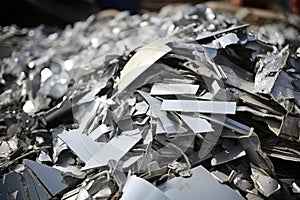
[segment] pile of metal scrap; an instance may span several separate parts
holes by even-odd
[[[179,7],[164,7],[159,14],[152,13],[130,16],[125,11],[112,18],[98,20],[92,17],[60,32],[47,32],[47,28],[21,29],[12,26],[1,28],[1,43],[8,44],[12,41],[22,40],[22,44],[8,56],[1,59],[0,96],[1,172],[0,191],[1,199],[124,199],[244,199],[298,199],[300,191],[300,147],[299,143],[300,95],[300,52],[286,44],[277,44],[247,30],[247,25],[225,15],[218,15],[203,5],[192,6],[187,5]]]

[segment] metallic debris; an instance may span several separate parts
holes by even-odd
[[[162,190],[169,199],[185,199],[183,198],[192,199],[196,199],[209,197],[211,199],[243,199],[243,197],[237,192],[225,185],[220,184],[211,174],[211,173],[201,166],[198,166],[192,170],[192,176],[189,178],[176,177],[160,185],[158,188]]]
[[[204,101],[181,100],[165,100],[162,102],[162,106],[161,110],[170,111],[192,112],[206,113],[225,114],[235,114],[236,108],[236,103],[234,102],[224,102],[214,101],[210,102]]]
[[[165,6],[160,12],[130,16],[128,12],[120,12],[106,18],[89,17],[86,21],[76,23],[61,30],[49,31],[49,27],[41,26],[35,29],[19,28],[15,26],[0,27],[0,46],[5,44],[11,53],[2,56],[0,62],[0,199],[62,199],[66,200],[85,199],[252,199],[299,199],[300,141],[300,60],[298,43],[290,43],[295,26],[285,34],[278,34],[273,38],[268,26],[261,27],[260,31],[248,31],[249,25],[227,15],[216,14],[204,5]]]
[[[165,195],[164,195],[162,191],[161,191],[150,183],[141,178],[134,176],[132,176],[128,178],[122,192],[123,192],[123,194],[121,198],[121,200],[130,200],[147,199],[151,200],[152,199],[157,199],[168,200],[169,198]]]

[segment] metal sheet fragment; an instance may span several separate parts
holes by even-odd
[[[183,84],[167,84],[157,83],[152,86],[150,93],[152,95],[173,95],[186,94],[195,95],[199,87],[199,85]]]
[[[280,70],[285,66],[287,58],[288,58],[289,54],[289,47],[287,46],[281,50],[278,54],[272,55],[264,60],[261,60],[258,64],[259,67],[255,77],[255,91],[260,93],[267,94],[271,93],[274,84],[280,73]]]
[[[208,113],[223,114],[235,114],[236,108],[236,104],[235,102],[231,102],[211,101],[204,101],[184,100],[163,100],[161,108],[161,110],[166,111],[171,111],[192,112]]]
[[[221,164],[237,159],[246,155],[246,152],[238,145],[236,145],[229,148],[230,149],[225,149],[225,150],[219,153],[214,156],[213,157],[211,161],[211,165],[213,166]]]
[[[28,198],[31,199],[50,199],[52,198],[48,191],[44,188],[38,179],[33,173],[30,169],[25,169],[23,172],[22,176],[23,176],[24,183],[27,187]]]
[[[279,190],[281,187],[277,181],[269,176],[266,175],[259,171],[259,170],[252,167],[251,169],[252,173],[251,177],[255,184],[256,189],[260,192],[266,197],[268,197],[272,194]]]
[[[113,138],[106,144],[87,161],[86,164],[82,169],[83,170],[99,167],[107,165],[108,161],[110,160],[114,160],[118,161],[120,159],[142,138],[140,134],[132,135],[128,135],[124,134],[122,135],[116,136]]]
[[[45,165],[40,164],[30,160],[24,160],[24,162],[34,173],[52,195],[54,196],[66,189],[69,186],[64,183],[63,182],[63,178],[60,172],[57,170]]]
[[[157,187],[162,190],[169,199],[183,199],[185,198],[193,200],[196,199],[209,197],[211,199],[244,199],[239,193],[233,190],[227,186],[220,184],[202,165],[192,169],[192,176],[189,178],[176,177],[167,181],[167,182],[162,184]],[[210,189],[214,187],[214,190]]]
[[[155,199],[168,200],[169,198],[162,192],[157,188],[150,183],[143,179],[135,176],[130,176],[132,177],[129,177],[122,191],[123,193],[121,200],[130,200],[149,199],[147,200]]]
[[[170,119],[165,111],[161,111],[161,102],[158,100],[150,96],[151,95],[142,91],[138,91],[145,99],[148,103],[150,105],[151,115],[153,115],[156,117],[158,117],[165,131],[169,134],[180,132],[183,128],[178,124]]]
[[[101,150],[104,145],[105,144],[96,142],[90,137],[86,135],[79,133],[79,131],[75,129],[76,130],[65,131],[57,136],[62,139],[68,146],[80,159],[86,163],[98,152]]]
[[[191,128],[194,133],[200,133],[213,132],[214,130],[211,126],[211,124],[206,120],[199,117],[186,115],[184,114],[180,114],[182,115],[179,115],[182,120]]]
[[[148,68],[156,61],[171,50],[171,48],[164,44],[159,41],[154,41],[149,44],[145,46],[138,50],[138,51],[128,62],[124,67],[122,71],[120,79],[118,83],[117,82],[118,88],[118,92],[125,90],[128,85],[132,82],[142,73]]]

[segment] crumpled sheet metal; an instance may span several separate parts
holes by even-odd
[[[277,78],[278,78],[280,70],[285,66],[287,60],[289,55],[288,46],[287,46],[281,50],[277,55],[271,55],[267,57],[266,57],[264,61],[263,59],[258,62],[259,67],[255,77],[255,91],[259,93],[263,93],[266,94],[270,93]]]
[[[290,39],[264,37],[261,33],[249,33],[248,26],[227,15],[218,15],[204,5],[167,6],[158,13],[131,16],[126,12],[121,12],[112,17],[99,19],[92,16],[83,22],[78,22],[61,30],[53,29],[43,26],[33,29],[20,29],[14,26],[0,27],[0,44],[10,44],[12,54],[0,58],[0,170],[1,174],[0,193],[5,199],[140,199],[144,198],[159,199],[205,198],[214,199],[240,199],[247,198],[294,199],[299,198],[300,133],[299,129],[300,109],[299,85],[300,57],[299,48],[287,43]]]

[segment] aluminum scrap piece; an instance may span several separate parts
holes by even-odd
[[[241,25],[235,26],[222,30],[221,30],[214,32],[206,34],[200,35],[195,39],[199,42],[201,42],[199,41],[215,38],[217,36],[221,35],[225,33],[232,32],[238,30],[242,30],[248,27],[250,25],[248,24],[243,24]]]
[[[214,171],[210,173],[219,181],[219,182],[223,184],[224,183],[225,183],[229,180],[229,176],[220,171]]]
[[[281,70],[286,64],[286,60],[288,59],[289,53],[289,47],[287,46],[281,50],[278,54],[274,54],[261,60],[258,64],[259,68],[255,76],[255,91],[260,93],[267,94],[271,93],[273,87],[275,82],[279,75]]]
[[[120,200],[138,200],[142,199],[149,200],[157,199],[162,200],[169,200],[169,198],[161,191],[150,183],[143,179],[135,176],[130,176],[132,177],[129,177],[122,191],[123,193],[122,198],[121,196]]]
[[[160,121],[164,130],[169,134],[180,132],[178,131],[181,129],[183,128],[181,126],[177,124],[168,117],[166,112],[160,110],[161,105],[161,101],[160,101],[155,98],[151,96],[147,93],[142,91],[138,91],[138,93],[142,95],[148,103],[150,105],[151,115],[153,115],[159,118]]]
[[[265,147],[263,147],[264,152],[269,156],[272,157],[280,159],[287,161],[298,162],[298,163],[300,162],[300,158],[299,154],[294,154],[294,152],[289,152],[294,150],[290,149],[285,149],[283,150],[275,146],[271,148]]]
[[[172,95],[187,94],[194,95],[196,94],[198,89],[199,89],[199,85],[185,84],[167,84],[157,83],[153,85],[150,92],[151,95]]]
[[[124,134],[122,135],[116,136],[113,138],[106,144],[97,152],[86,162],[86,165],[80,170],[85,170],[89,169],[103,166],[107,165],[108,161],[110,160],[114,160],[118,161],[120,159],[142,138],[141,134],[130,135],[126,135]]]
[[[280,104],[290,113],[293,109],[295,104],[300,107],[300,91],[295,87],[298,87],[295,76],[291,75],[284,71],[281,71],[278,76],[272,88],[272,90],[270,94],[274,100],[278,102]]]
[[[63,178],[60,172],[57,170],[51,167],[37,163],[33,161],[29,160],[24,160],[24,162],[33,172],[43,184],[51,194],[52,195],[54,196],[58,194],[64,190],[69,186],[64,183],[63,182]]]
[[[300,193],[300,189],[299,185],[295,182],[293,182],[292,185],[292,191],[295,193],[299,194]]]
[[[9,196],[11,195],[11,197],[14,196],[14,199],[26,199],[27,197],[26,193],[27,193],[26,189],[28,188],[23,187],[23,184],[21,175],[15,172],[11,172],[6,175],[5,175],[3,179],[4,187],[6,187],[7,192],[6,195]],[[2,196],[1,194],[0,197]]]
[[[252,172],[251,179],[254,181],[256,189],[262,193],[265,197],[269,197],[272,194],[278,191],[281,187],[277,180],[274,179],[264,174],[254,167],[252,167],[251,170]]]
[[[108,126],[105,124],[101,124],[101,125],[94,129],[88,136],[94,140],[95,141],[99,138],[106,133],[107,133],[113,130],[110,126]]]
[[[202,95],[198,98],[202,99],[213,100],[221,90],[221,89],[217,81],[215,79],[211,85],[212,91],[208,92],[203,95]]]
[[[27,194],[28,192],[28,198],[31,199],[51,199],[51,195],[49,193],[42,185],[38,179],[33,173],[30,169],[25,169],[22,173],[23,179],[24,181],[24,185],[26,185],[28,189]]]
[[[136,111],[134,112],[133,116],[146,114],[149,108],[148,104],[147,103],[143,101],[143,102],[136,103],[135,108]]]
[[[191,116],[183,114],[182,114],[178,116],[191,128],[194,133],[200,133],[213,132],[214,130],[211,126],[211,124],[206,120],[196,116]]]
[[[246,155],[246,153],[240,146],[236,145],[237,146],[234,146],[230,149],[226,149],[226,150],[221,152],[218,154],[214,155],[213,159],[211,161],[211,165],[213,166],[226,163],[227,162],[240,158]]]
[[[207,47],[218,49],[223,48],[224,48],[225,50],[226,46],[233,44],[237,44],[239,41],[239,39],[235,33],[229,33],[225,35],[212,41],[212,43],[210,44],[206,44],[202,46]]]
[[[148,68],[156,61],[160,58],[167,53],[171,51],[171,48],[164,44],[159,41],[154,41],[149,44],[139,49],[137,53],[133,55],[133,57],[127,62],[122,71],[120,79],[117,84],[119,93],[124,90],[125,90],[128,85],[132,82],[142,73]]]
[[[226,185],[223,185],[217,181],[212,174],[208,171],[202,166],[197,167],[192,169],[192,176],[189,178],[176,177],[167,181],[167,182],[162,184],[157,187],[164,192],[166,196],[170,199],[186,199],[193,200],[206,199],[208,198],[212,200],[226,199],[239,200],[244,199],[240,194],[232,189]]]
[[[96,142],[90,137],[86,135],[79,133],[79,131],[75,129],[69,131],[65,131],[59,134],[58,137],[62,139],[68,146],[80,159],[86,163],[98,152],[102,149],[105,144]]]
[[[236,102],[231,102],[211,101],[204,101],[184,100],[163,100],[161,108],[161,110],[166,111],[171,111],[192,112],[209,113],[218,114],[235,114],[236,110]]]

